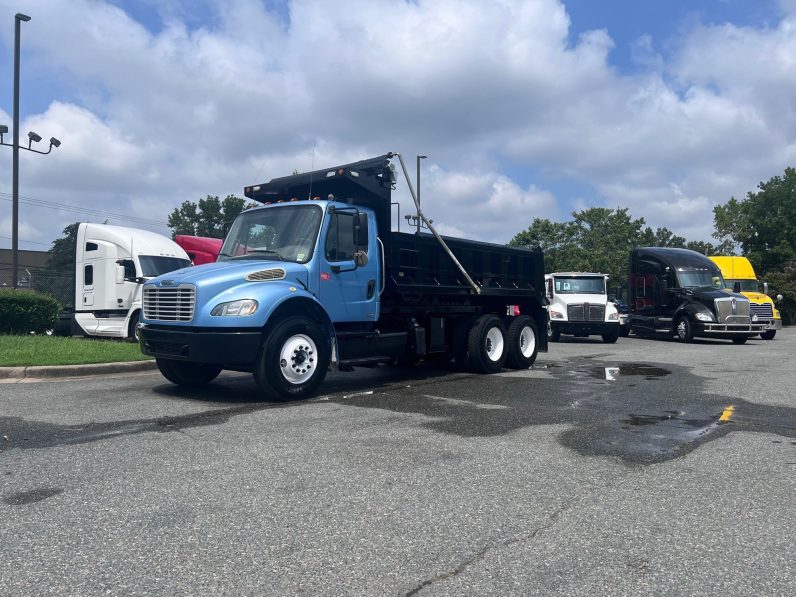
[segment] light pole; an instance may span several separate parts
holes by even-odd
[[[420,163],[422,159],[425,159],[429,156],[421,155],[417,155],[416,158],[416,178],[417,176],[416,189],[417,200],[418,206],[420,203]],[[421,220],[418,214],[417,221],[417,234],[420,234]]]
[[[12,288],[16,289],[18,285],[18,213],[19,195],[18,191],[19,165],[19,98],[20,76],[20,48],[21,22],[30,21],[31,17],[18,12],[15,16],[14,76],[13,118],[12,169]],[[29,143],[27,148],[22,148],[33,152],[46,155],[55,147],[59,147],[61,142],[53,136],[50,140],[50,147],[45,153],[31,148],[32,143],[41,141],[41,137],[33,131],[28,133]],[[10,145],[2,141],[3,134],[8,132],[8,127],[0,124],[0,145]]]

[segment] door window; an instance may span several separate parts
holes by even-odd
[[[365,214],[356,214],[352,212],[336,212],[331,217],[325,244],[325,254],[328,261],[332,262],[353,260],[357,251],[367,253],[368,235],[367,218]],[[359,222],[359,230],[355,229],[355,222]]]

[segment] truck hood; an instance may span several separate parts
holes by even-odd
[[[185,268],[168,273],[153,279],[147,284],[154,284],[160,287],[177,286],[184,283],[193,284],[199,286],[210,286],[227,285],[245,282],[245,276],[266,270],[280,269],[285,271],[284,279],[288,281],[294,281],[299,277],[306,285],[308,281],[308,272],[305,266],[291,262],[275,261],[246,260],[238,262],[217,262]]]
[[[769,296],[762,293],[756,292],[742,292],[742,294],[748,298],[752,302],[761,304],[768,303],[773,304],[773,300]]]
[[[740,301],[749,301],[746,297],[740,294],[737,294],[727,290],[722,290],[710,288],[698,288],[693,290],[693,298],[707,307],[712,311],[714,307],[714,299],[729,298],[733,297]]]

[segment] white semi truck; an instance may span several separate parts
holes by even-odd
[[[63,336],[80,335],[128,338],[137,342],[137,329],[141,308],[141,285],[149,279],[191,265],[188,255],[181,247],[167,237],[146,230],[93,223],[80,223],[76,236],[74,282],[74,302],[61,313],[55,333]]]
[[[605,343],[615,343],[620,335],[620,316],[614,303],[608,300],[607,287],[608,275],[600,273],[572,272],[550,273],[545,276],[548,318],[548,340],[555,342],[560,339],[561,334],[570,334],[577,337],[586,337],[590,335],[600,335]]]

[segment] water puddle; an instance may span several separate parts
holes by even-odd
[[[616,381],[621,377],[638,376],[642,377],[646,380],[654,380],[671,374],[670,370],[650,365],[635,363],[629,363],[616,366],[600,367],[595,367],[590,370],[591,377],[611,381]]]

